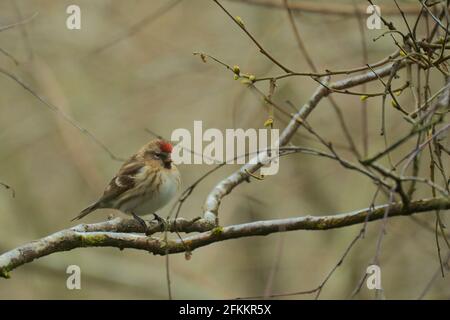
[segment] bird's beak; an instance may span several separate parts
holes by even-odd
[[[170,153],[166,153],[164,158],[164,162],[167,163],[172,163],[171,155]]]
[[[164,153],[163,162],[166,168],[170,168],[172,163],[171,154],[169,153]]]

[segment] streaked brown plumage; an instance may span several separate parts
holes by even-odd
[[[71,221],[80,219],[97,209],[104,208],[110,208],[117,209],[127,214],[133,215],[141,224],[145,225],[139,215],[155,214],[156,211],[164,206],[171,200],[178,190],[181,184],[181,178],[178,170],[171,160],[172,144],[160,139],[151,141],[140,149],[137,153],[128,159],[122,166],[117,174],[110,182],[100,199],[85,209],[76,217]]]

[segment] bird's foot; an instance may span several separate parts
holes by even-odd
[[[154,233],[159,231],[159,227],[162,226],[164,226],[165,227],[167,223],[165,219],[161,218],[160,216],[155,213],[153,213],[154,218],[149,222],[152,222],[156,220],[157,222],[156,226],[152,226],[151,228],[147,228],[145,233],[148,237],[149,236]]]
[[[160,224],[164,224],[167,222],[156,213],[153,213],[153,215],[154,217],[152,221],[155,220]]]
[[[132,213],[133,218],[141,225],[145,234],[148,235],[149,229],[146,222],[145,221],[145,220],[136,215],[137,214]]]

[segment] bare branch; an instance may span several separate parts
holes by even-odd
[[[330,1],[326,2],[308,1],[303,0],[288,4],[290,10],[302,12],[315,13],[325,15],[333,15],[354,16],[355,12],[355,8],[353,5],[344,3],[338,3]],[[227,0],[234,2],[239,2],[244,4],[255,5],[272,8],[283,9],[284,5],[280,1],[274,0]],[[421,10],[419,6],[412,4],[406,4],[402,6],[403,13],[417,14],[421,12]],[[381,5],[381,9],[384,15],[398,15],[400,14],[395,6]],[[358,5],[356,10],[361,14],[366,14],[367,5]]]
[[[135,24],[128,28],[128,29],[124,34],[117,37],[104,44],[98,48],[94,50],[91,54],[97,54],[103,51],[112,47],[127,38],[131,37],[140,31],[145,27],[154,22],[159,18],[164,15],[168,12],[178,4],[181,3],[181,0],[175,0],[168,3],[163,6],[154,12],[153,12],[146,16]]]
[[[213,0],[234,22],[238,25],[253,42],[258,48],[260,52],[264,55],[275,64],[279,67],[285,72],[287,73],[291,73],[293,72],[282,64],[267,52],[262,46],[247,29],[241,20],[237,20],[239,19],[237,17],[233,17],[229,11],[217,0]]]
[[[322,99],[327,96],[330,92],[327,87],[340,90],[355,86],[386,76],[390,74],[393,64],[389,64],[373,71],[369,71],[362,74],[346,78],[330,84],[326,86],[320,85],[316,90],[307,103],[301,107],[299,111],[294,115],[289,123],[280,135],[279,144],[280,147],[285,146],[290,140],[302,123],[314,109]],[[221,181],[212,189],[207,198],[204,205],[204,215],[205,219],[214,220],[218,219],[218,212],[221,200],[237,186],[250,177],[248,172],[253,173],[262,167],[261,162],[249,161],[250,162],[240,168],[240,169]],[[407,63],[403,61],[398,64],[398,68],[404,67]],[[258,159],[264,158],[260,156]]]
[[[36,259],[58,252],[67,251],[77,248],[90,247],[115,247],[121,249],[129,248],[147,251],[156,255],[162,255],[186,252],[214,243],[226,240],[254,236],[261,236],[279,232],[299,230],[325,230],[344,227],[382,219],[386,212],[386,205],[374,207],[347,213],[325,216],[304,216],[293,218],[260,221],[224,227],[216,227],[209,221],[202,219],[195,219],[191,221],[181,218],[172,221],[168,221],[166,226],[155,223],[151,226],[152,233],[162,231],[166,228],[173,232],[202,232],[195,235],[176,240],[167,240],[131,233],[135,232],[143,232],[142,226],[134,220],[120,218],[100,223],[89,225],[79,225],[70,229],[63,230],[38,240],[29,243],[0,255],[0,276],[8,279],[10,271],[24,264],[29,263]],[[407,215],[440,209],[450,209],[450,198],[434,198],[411,202],[407,208],[400,203],[394,203],[389,206],[388,217]]]
[[[0,181],[0,186],[2,186],[6,189],[11,190],[11,194],[14,199],[15,196],[15,192],[14,188],[13,188],[9,185],[5,183],[1,182]]]
[[[0,32],[13,28],[17,26],[25,24],[34,19],[38,14],[38,11],[31,16],[21,21],[13,23],[8,25],[2,26],[0,26]]]
[[[54,105],[49,102],[41,96],[27,84],[23,81],[13,74],[1,68],[0,67],[0,72],[17,83],[23,88],[31,94],[42,103],[46,106],[53,112],[62,118],[66,121],[71,125],[87,136],[96,144],[108,154],[113,160],[122,161],[125,159],[118,157],[102,142],[91,132],[82,126],[73,119],[67,114],[62,111],[61,109]]]

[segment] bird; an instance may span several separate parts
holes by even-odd
[[[153,214],[160,223],[162,220],[155,212],[168,204],[178,191],[181,185],[181,176],[171,157],[173,147],[171,143],[162,139],[156,139],[149,142],[123,163],[118,172],[111,180],[105,189],[103,195],[95,202],[83,210],[75,217],[71,221],[79,220],[97,209],[105,208],[116,209],[126,214],[131,215],[139,222],[147,233],[147,224],[140,216],[149,214]]]

